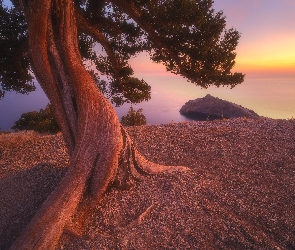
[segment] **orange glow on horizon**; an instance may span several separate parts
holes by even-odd
[[[240,58],[238,54],[235,67],[232,70],[232,72],[241,72],[249,76],[265,76],[282,77],[286,76],[295,77],[295,56],[287,60],[282,57],[281,60],[278,56],[276,60],[264,58],[253,60],[246,58]],[[171,77],[175,76],[175,75],[167,71],[164,65],[155,63],[151,61],[148,57],[140,55],[139,57],[131,60],[131,65],[134,70],[135,74],[138,78],[149,76],[167,76]]]
[[[233,69],[232,72],[241,72],[245,74],[253,75],[260,76],[258,75],[264,76],[268,75],[275,76],[290,76],[295,77],[295,62],[290,62],[282,60],[276,60],[272,61],[264,60],[249,61],[246,60],[242,61],[237,61],[236,65]]]
[[[291,75],[295,76],[295,34],[279,34],[275,37],[269,35],[259,39],[255,41],[249,41],[249,37],[247,42],[242,39],[240,45],[238,45],[237,51],[236,65],[234,70],[238,71],[242,71],[251,72],[257,74],[283,74]]]
[[[236,60],[236,64],[232,71],[233,72],[241,72],[248,75],[263,76],[282,76],[295,77],[295,34],[285,33],[283,32],[275,37],[269,34],[265,34],[255,40],[248,37],[243,38],[243,35],[236,51],[237,55]],[[174,75],[167,71],[164,65],[155,63],[151,61],[147,53],[141,53],[135,58],[131,60],[131,64],[137,76],[172,76]]]

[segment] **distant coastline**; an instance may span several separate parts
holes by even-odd
[[[260,77],[252,78],[246,77],[245,82],[232,89],[226,88],[217,88],[201,89],[188,82],[183,78],[174,76],[171,73],[171,77],[163,76],[148,76],[144,78],[152,87],[152,99],[148,102],[144,102],[133,107],[136,109],[143,108],[143,114],[146,116],[148,124],[166,124],[172,122],[180,122],[190,120],[181,115],[179,111],[182,105],[189,100],[203,97],[207,94],[235,103],[252,110],[262,116],[277,119],[289,119],[295,116],[295,77],[277,78],[264,78]],[[0,126],[2,130],[9,130],[16,120],[19,119],[22,113],[45,108],[48,102],[47,98],[38,84],[36,84],[37,91],[33,92],[28,95],[24,95],[12,93],[7,93],[7,96],[0,100]],[[119,119],[128,112],[130,105],[125,105],[116,109]]]

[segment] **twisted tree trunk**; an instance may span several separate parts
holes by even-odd
[[[147,174],[154,174],[166,170],[174,170],[176,167],[165,167],[148,161],[140,155],[133,145],[128,135],[121,126],[114,109],[108,100],[99,91],[94,81],[84,67],[78,49],[77,28],[74,8],[72,0],[57,0],[53,1],[37,0],[31,0],[23,3],[25,15],[28,21],[30,50],[35,76],[51,102],[57,119],[62,131],[70,156],[70,165],[64,178],[42,206],[24,231],[17,239],[10,249],[54,249],[66,225],[71,219],[81,201],[87,199],[89,204],[96,204],[100,199],[110,184],[125,185]]]

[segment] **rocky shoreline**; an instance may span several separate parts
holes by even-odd
[[[240,118],[207,122],[189,122],[149,126],[129,127],[128,130],[138,148],[148,159],[167,165],[183,165],[189,167],[190,171],[165,174],[149,177],[128,190],[120,191],[114,189],[109,192],[91,213],[83,226],[83,230],[79,235],[72,229],[66,229],[60,241],[58,249],[211,249],[295,249],[295,243],[295,132],[295,120],[252,119]],[[62,177],[68,163],[68,157],[60,134],[54,135],[41,135],[33,133],[0,134],[0,249],[7,249]]]

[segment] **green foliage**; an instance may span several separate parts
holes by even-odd
[[[22,114],[20,119],[16,121],[14,127],[13,125],[12,129],[17,131],[26,130],[32,130],[36,131],[40,133],[56,133],[60,131],[60,129],[56,121],[52,111],[51,106],[49,103],[46,108],[43,110],[42,108],[39,112],[35,111],[29,112]]]
[[[124,90],[133,71],[127,61],[130,57],[141,51],[148,51],[153,61],[164,64],[167,70],[175,74],[181,75],[197,85],[206,88],[212,85],[233,87],[244,81],[244,75],[236,72],[232,74],[231,70],[235,64],[235,50],[241,34],[234,29],[226,29],[226,21],[222,11],[216,11],[212,8],[213,0],[159,0],[153,1],[139,0],[135,1],[129,0],[123,1],[117,0],[102,2],[98,4],[93,0],[79,3],[85,8],[84,17],[106,18],[107,28],[102,29],[110,43],[114,58],[110,56],[98,56],[94,61],[97,69],[110,77],[109,86],[112,94],[121,97],[127,101],[134,102],[124,95]],[[101,44],[107,51],[107,45]]]
[[[132,106],[131,106],[127,114],[121,118],[121,124],[125,126],[133,126],[146,125],[146,118],[143,113],[142,115],[142,110],[141,108],[136,111],[134,110]]]
[[[35,87],[32,81],[33,77],[30,73],[30,67],[28,51],[27,30],[27,25],[23,14],[16,8],[12,8],[4,7],[2,1],[0,3],[0,100],[4,95],[5,91],[14,91],[25,94],[35,90]]]
[[[212,8],[213,0],[175,0],[157,1],[156,5],[153,1],[147,1],[141,0],[139,5],[147,5],[143,12],[144,20],[145,23],[151,23],[150,28],[155,29],[153,36],[149,35],[150,42],[152,43],[150,53],[153,61],[164,64],[167,70],[185,77],[190,81],[202,87],[206,88],[212,85],[218,86],[228,85],[233,87],[243,81],[244,75],[240,73],[231,73],[231,69],[235,64],[236,53],[234,51],[237,45],[240,37],[240,33],[234,29],[225,30],[226,22],[223,12],[217,12]]]
[[[127,60],[143,51],[147,51],[154,62],[165,64],[167,70],[175,74],[181,75],[197,85],[206,88],[210,86],[228,86],[233,87],[244,81],[244,74],[231,71],[235,63],[235,50],[241,34],[234,29],[226,29],[225,17],[221,11],[216,11],[212,8],[213,0],[155,0],[151,1],[141,0],[113,0],[109,1],[87,0],[74,0],[79,34],[79,46],[81,55],[102,92],[114,103],[119,106],[125,103],[138,103],[151,98],[149,85],[144,81],[134,77],[134,72]],[[11,8],[4,7],[3,2],[0,2],[0,99],[5,90],[12,90],[24,93],[34,90],[34,86],[31,82],[30,67],[27,45],[27,25],[23,15],[19,10],[18,1],[14,0],[15,7]],[[97,52],[100,47],[102,52]],[[93,32],[95,29],[98,33]]]
[[[129,103],[139,103],[143,101],[147,101],[150,99],[150,95],[151,87],[143,80],[139,80],[138,78],[130,77],[129,79],[125,81],[124,85],[124,89],[121,89],[120,92],[122,95],[120,96],[116,95],[112,96],[112,102],[116,104],[116,106],[120,106],[126,102]],[[116,86],[120,89],[120,84]]]

